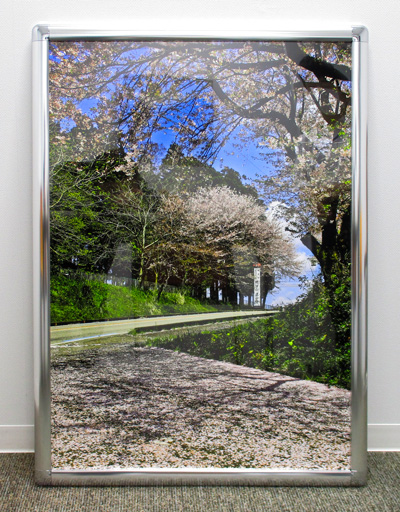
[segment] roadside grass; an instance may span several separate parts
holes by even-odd
[[[52,355],[59,356],[67,356],[77,354],[89,350],[98,350],[111,348],[117,350],[121,347],[129,346],[134,347],[149,346],[153,338],[157,339],[180,335],[196,335],[206,329],[215,332],[223,331],[245,323],[255,322],[258,319],[238,319],[234,320],[225,320],[202,325],[188,325],[180,327],[165,327],[161,330],[149,331],[151,332],[133,329],[129,333],[105,336],[104,335],[92,338],[84,339],[78,341],[62,342],[58,343],[54,342],[51,346]]]
[[[154,316],[166,314],[177,314],[210,312],[219,311],[216,307],[207,303],[203,303],[181,292],[164,292],[158,301],[156,291],[112,285],[82,278],[72,279],[66,276],[60,275],[52,278],[50,287],[51,297],[50,304],[52,325],[63,323],[70,323],[126,318]]]
[[[103,347],[111,343],[145,343],[149,346],[184,352],[195,356],[238,364],[344,388],[351,389],[350,339],[343,345],[333,327],[330,311],[330,305],[322,288],[316,285],[299,300],[273,316],[252,321],[232,322],[221,326],[217,324],[198,326],[195,330],[186,327],[181,330],[171,328],[157,333],[145,334],[132,331],[129,335],[89,340],[85,343],[79,342],[82,347]],[[111,287],[112,291],[108,297],[111,302],[114,294],[124,298],[132,307],[130,316],[148,316],[172,312],[177,313],[208,310],[217,311],[215,307],[202,305],[193,299],[181,294],[165,294],[162,301],[157,302],[155,293],[141,290],[118,287],[93,282],[92,297],[97,298],[94,292],[100,287]],[[104,311],[118,312],[106,300],[102,307]],[[76,351],[80,347],[72,345],[64,350]],[[101,305],[96,304],[97,312]]]
[[[173,333],[148,339],[147,344],[200,357],[228,362],[299,378],[350,389],[349,371],[342,369],[342,350],[336,346],[334,334],[328,325],[314,323],[310,313],[305,316],[309,324],[305,326],[299,316],[299,305],[273,316],[218,330],[205,328],[199,332]],[[293,321],[289,320],[289,315],[294,315]],[[293,327],[293,323],[297,323],[297,330]]]

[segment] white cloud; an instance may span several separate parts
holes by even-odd
[[[301,253],[298,249],[297,254],[297,258],[301,265],[301,269],[302,274],[306,274],[312,271],[312,263],[310,258],[305,252],[301,251]]]
[[[276,291],[272,293],[275,294],[283,288],[296,288],[300,286],[300,282],[298,281],[284,281],[286,282],[281,282],[276,286],[275,290]]]
[[[288,294],[287,296],[281,295],[280,295],[272,301],[271,301],[270,305],[275,306],[280,306],[290,304],[296,301],[297,297],[297,295]]]

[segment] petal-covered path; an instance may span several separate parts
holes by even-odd
[[[149,467],[177,468],[182,467],[280,468],[341,470],[350,468],[350,391],[237,365],[202,358],[158,348],[138,347],[126,344],[90,349],[81,352],[54,356],[52,367],[52,431],[53,467],[61,469],[95,468],[99,469]]]

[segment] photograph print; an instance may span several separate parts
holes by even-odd
[[[352,244],[352,41],[136,38],[128,40],[54,40],[49,43],[50,323],[51,351],[51,466],[60,470],[104,470],[150,468],[213,468],[350,471],[351,422]]]

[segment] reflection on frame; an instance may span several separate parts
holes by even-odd
[[[49,54],[51,374],[52,404],[52,465],[58,469],[178,468],[256,468],[308,470],[350,470],[351,314],[351,210],[352,206],[351,117],[351,41],[153,40],[128,41],[52,41]]]

